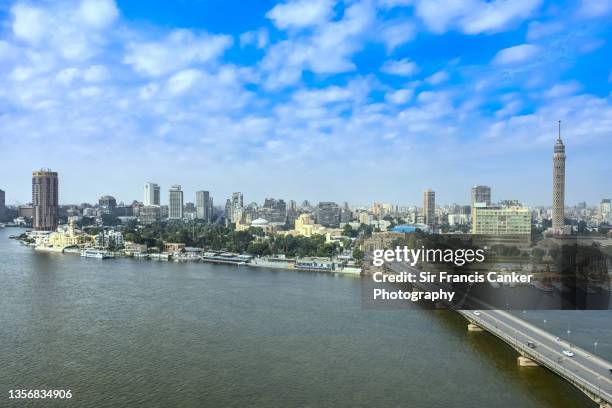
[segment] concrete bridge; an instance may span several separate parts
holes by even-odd
[[[563,340],[538,327],[523,320],[503,310],[454,310],[468,320],[468,330],[476,332],[481,331],[487,331],[512,347],[520,354],[517,359],[520,366],[542,366],[557,374],[578,388],[602,408],[612,408],[612,363]],[[401,263],[387,263],[387,267],[393,272],[411,271],[417,273],[417,269]],[[438,290],[440,286],[429,283],[415,283],[421,290],[430,291]],[[563,350],[573,353],[572,357],[564,354]]]

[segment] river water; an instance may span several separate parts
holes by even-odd
[[[18,229],[0,228],[0,406],[147,407],[434,407],[585,407],[594,406],[584,395],[544,368],[518,368],[514,351],[487,333],[468,333],[465,321],[454,312],[415,309],[387,311],[363,310],[360,279],[333,275],[206,264],[182,264],[125,259],[95,260],[67,254],[41,254],[7,237]],[[556,315],[544,324],[561,328],[572,318],[572,341],[592,346],[592,338],[598,338],[597,353],[611,359],[612,327],[610,315],[588,312],[580,316]],[[70,389],[74,397],[66,401],[26,401],[8,400],[10,389]],[[537,323],[545,318],[530,311],[526,315]]]

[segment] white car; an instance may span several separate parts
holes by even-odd
[[[564,350],[561,352],[565,355],[569,357],[573,357],[574,355],[574,353],[568,350]]]
[[[481,315],[480,311],[476,310],[477,311],[473,311],[473,314],[477,316],[480,316]]]

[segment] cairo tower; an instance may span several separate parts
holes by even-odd
[[[552,232],[555,234],[563,234],[565,229],[564,226],[564,206],[565,184],[565,161],[566,157],[565,152],[565,147],[561,139],[561,121],[559,121],[559,126],[558,137],[554,146],[553,165],[553,196],[552,219]]]

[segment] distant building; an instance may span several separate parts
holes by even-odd
[[[472,230],[473,234],[503,235],[518,234],[531,234],[531,213],[529,208],[521,206],[513,206],[509,207],[475,207],[474,212],[473,226]]]
[[[180,185],[172,185],[169,191],[169,199],[168,214],[168,218],[172,220],[181,219],[183,218],[183,192]]]
[[[58,173],[47,169],[32,172],[32,194],[33,216],[33,229],[40,231],[52,231],[56,229],[58,224],[58,214],[59,210],[58,199]]]
[[[471,206],[474,207],[478,203],[484,203],[484,206],[491,206],[491,187],[482,185],[472,186],[471,193]]]
[[[144,206],[139,209],[138,216],[139,221],[143,224],[151,224],[157,222],[161,219],[161,206]]]
[[[285,224],[287,219],[287,207],[285,201],[281,199],[266,198],[262,207],[259,212],[259,217],[265,219],[270,223],[277,224]]]
[[[234,224],[242,220],[244,211],[243,194],[240,192],[233,192],[230,200],[226,204],[226,218],[230,224]]]
[[[344,202],[343,208],[342,208],[340,216],[340,222],[343,223],[347,223],[351,221],[353,217],[352,213],[347,202]]]
[[[1,221],[6,212],[5,197],[5,193],[4,191],[0,189],[0,219]]]
[[[209,191],[197,191],[196,194],[196,214],[197,218],[210,222],[212,218],[213,206],[213,200],[210,195]]]
[[[605,223],[612,223],[612,200],[608,199],[602,199],[602,200],[599,206],[599,218],[600,222]]]
[[[317,220],[320,225],[327,227],[337,227],[340,222],[340,207],[336,203],[332,202],[319,202],[317,206]]]
[[[432,189],[428,189],[424,191],[423,202],[423,214],[424,218],[423,223],[427,225],[430,229],[434,230],[436,225],[436,220],[435,193]]]
[[[116,200],[113,196],[107,195],[99,198],[98,203],[99,207],[104,211],[102,212],[109,214],[113,214],[117,206],[117,204]]]
[[[315,224],[311,214],[306,213],[300,215],[295,221],[294,235],[310,237],[314,235],[320,235],[325,233],[325,228],[320,224]]]
[[[159,206],[161,201],[160,198],[160,187],[157,183],[147,182],[144,186],[144,199],[143,204],[146,206],[150,206],[154,205]]]

